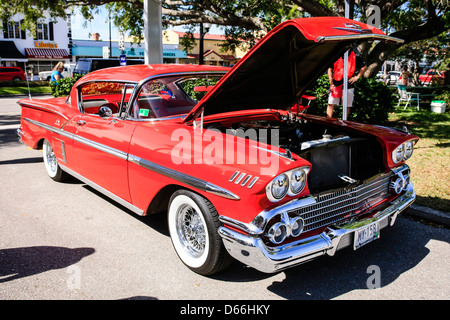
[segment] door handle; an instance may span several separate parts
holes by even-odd
[[[75,123],[78,125],[85,125],[86,123],[87,122],[83,120],[79,120]]]

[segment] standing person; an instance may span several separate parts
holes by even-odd
[[[330,83],[330,92],[327,109],[327,117],[332,118],[334,110],[334,106],[338,104],[342,100],[343,94],[344,63],[342,56],[334,63],[333,68],[328,68],[328,75]],[[352,107],[354,95],[354,85],[363,75],[367,68],[362,59],[353,51],[350,51],[348,59],[348,76],[347,99],[347,106]]]
[[[64,70],[64,63],[62,62],[58,62],[53,69],[51,75],[51,82],[56,81],[57,83],[60,79],[64,78],[62,74],[62,73]]]
[[[399,83],[401,85],[405,85],[405,87],[408,83],[409,79],[411,75],[411,74],[408,70],[407,66],[403,66],[402,69],[401,74],[400,72]]]

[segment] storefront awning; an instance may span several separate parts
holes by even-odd
[[[24,62],[28,61],[26,57],[18,50],[14,42],[12,41],[0,41],[0,58],[4,61],[11,61]]]
[[[25,48],[25,52],[28,58],[41,59],[69,59],[69,55],[66,49],[57,49],[35,48]]]

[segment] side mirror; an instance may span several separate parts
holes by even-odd
[[[102,106],[101,108],[100,106],[98,113],[101,118],[106,120],[112,117],[112,112],[111,108],[110,108],[106,106]]]

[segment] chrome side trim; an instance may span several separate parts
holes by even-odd
[[[127,201],[119,197],[102,187],[74,171],[61,164],[59,164],[63,171],[67,172],[68,173],[74,177],[87,184],[96,190],[107,196],[118,203],[130,210],[139,215],[143,215],[144,214],[144,210],[142,210],[133,205]]]
[[[109,154],[113,156],[117,157],[123,160],[127,160],[127,153],[124,152],[97,142],[75,135],[73,135],[73,140],[77,141],[91,147]]]
[[[24,120],[40,127],[47,130],[61,135],[68,138],[73,139],[73,134],[72,134],[60,129],[61,128],[56,128],[51,126],[34,120],[27,118],[23,118],[23,120]]]
[[[52,132],[59,134],[65,137],[84,144],[91,147],[117,157],[123,160],[127,160],[127,155],[125,152],[118,150],[88,139],[79,136],[51,126],[37,121],[26,118],[24,120],[41,127]]]
[[[136,164],[147,169],[165,176],[188,185],[206,192],[210,193],[233,200],[241,200],[238,196],[227,190],[203,180],[185,174],[162,166],[147,160],[130,154],[128,157],[128,161]]]
[[[127,161],[131,162],[157,173],[158,173],[203,191],[217,195],[232,200],[241,200],[238,196],[227,190],[211,183],[197,178],[168,168],[157,164],[145,159],[127,153],[94,141],[66,132],[65,131],[37,121],[26,118],[24,120],[50,131],[74,140],[121,159]]]

